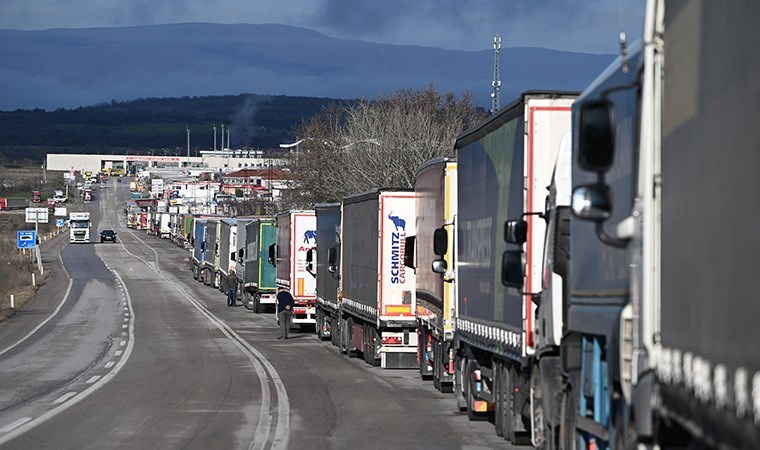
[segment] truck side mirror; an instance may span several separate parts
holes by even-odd
[[[276,249],[277,244],[271,244],[268,249],[268,260],[271,265],[276,266],[277,248]]]
[[[311,273],[313,269],[313,262],[312,264],[313,258],[313,249],[309,249],[306,253],[306,264],[307,262],[306,268],[307,272]]]
[[[590,185],[583,185],[574,189],[572,195],[572,211],[575,216],[584,219],[598,222],[606,220],[611,216],[612,208],[611,194],[608,186],[604,184],[594,184]]]
[[[332,274],[337,274],[337,246],[333,246],[328,251],[328,271]]]
[[[230,261],[235,261],[235,259],[236,251],[235,253],[234,251],[230,253]]]
[[[524,253],[520,250],[508,250],[503,253],[502,260],[501,274],[502,284],[506,286],[519,289],[523,289],[523,282],[525,274]]]
[[[520,245],[524,244],[527,239],[527,231],[528,225],[525,220],[519,219],[521,220],[509,220],[504,223],[504,238],[505,242]]]
[[[447,270],[448,269],[446,260],[442,259],[437,259],[432,262],[432,271],[435,273],[441,274],[445,274]]]
[[[445,228],[442,227],[434,230],[433,243],[433,251],[435,255],[440,256],[444,256],[448,249],[448,234]]]
[[[201,251],[205,251],[206,249],[206,243],[205,241],[201,243],[200,247]]]
[[[579,122],[578,145],[579,165],[585,170],[600,173],[608,171],[612,164],[615,150],[614,113],[612,104],[608,101],[593,101],[585,104],[581,107]]]
[[[404,265],[410,268],[415,269],[415,252],[416,236],[409,236],[405,238],[404,253]]]
[[[246,249],[242,248],[238,250],[238,258],[242,260],[244,258],[245,254],[245,250]]]

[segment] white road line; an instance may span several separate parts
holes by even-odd
[[[123,350],[118,350],[113,354],[117,357],[121,356],[123,352],[121,351]]]
[[[6,426],[2,428],[0,428],[0,433],[6,433],[13,430],[31,420],[31,418],[29,417],[25,417],[20,419],[19,419]]]
[[[69,277],[69,282],[68,287],[64,295],[63,300],[59,304],[55,310],[44,320],[37,326],[26,335],[13,344],[0,351],[0,355],[4,354],[17,346],[23,342],[30,337],[51,320],[57,314],[68,299],[73,283],[73,279]],[[64,271],[68,277],[68,271],[67,273],[61,257],[62,249],[59,253],[59,259],[64,270]]]
[[[123,323],[122,328],[128,328],[128,324],[124,324]]]
[[[157,264],[152,264],[131,252],[121,243],[126,252],[150,267],[155,267],[157,273],[169,283],[243,352],[252,364],[260,381],[262,403],[260,409],[259,421],[250,444],[249,449],[264,449],[272,432],[272,419],[276,415],[274,435],[270,448],[287,450],[290,430],[290,409],[288,396],[282,380],[274,367],[265,356],[236,333],[231,327],[211,313],[199,302],[173,281],[163,274]],[[270,413],[271,395],[268,382],[269,378],[274,385],[277,395],[277,401],[276,414]],[[153,251],[158,262],[158,253],[149,245],[130,231],[132,236]]]
[[[58,404],[62,403],[73,397],[79,393],[77,392],[68,392],[53,402],[53,403]]]
[[[106,363],[105,366],[106,369],[109,369],[114,366],[115,362],[114,361],[110,361]]]
[[[85,382],[88,384],[91,384],[97,381],[102,377],[100,376],[94,376]]]
[[[121,340],[123,341],[120,341],[119,345],[121,346],[125,346],[127,343],[127,341],[125,340]]]
[[[127,318],[126,316],[124,319],[124,322],[128,322],[129,320],[128,316]]]

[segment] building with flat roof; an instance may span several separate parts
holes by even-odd
[[[206,168],[212,171],[227,171],[235,169],[255,168],[266,169],[274,167],[278,168],[283,166],[284,160],[277,158],[267,158],[260,152],[232,151],[201,151],[201,157],[171,156],[130,155],[74,154],[48,154],[46,160],[47,170],[58,171],[83,171],[100,172],[107,168],[112,169],[122,169],[129,173],[133,166],[150,167],[176,167],[180,169],[195,168]]]

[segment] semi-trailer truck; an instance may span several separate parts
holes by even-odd
[[[205,263],[206,245],[205,237],[206,235],[207,220],[205,219],[195,218],[194,223],[193,235],[194,237],[192,259],[193,278],[204,283],[204,278],[206,274],[204,267]]]
[[[317,234],[320,238],[316,250],[316,254],[312,253],[309,261],[311,270],[316,272],[316,293],[317,297],[316,312],[316,331],[319,338],[324,339],[330,338],[333,345],[337,345],[338,329],[337,325],[340,315],[340,279],[338,269],[340,263],[341,203],[323,203],[315,205],[317,228]]]
[[[277,287],[275,273],[275,267],[268,263],[269,246],[275,243],[277,239],[277,230],[273,219],[256,219],[246,220],[244,224],[238,218],[238,240],[237,269],[235,269],[240,287],[239,292],[245,307],[256,313],[261,313],[269,305],[274,305],[276,301]]]
[[[208,219],[206,223],[204,240],[206,248],[205,251],[205,259],[203,265],[204,274],[202,278],[204,283],[209,286],[215,287],[219,286],[218,279],[219,238],[219,233],[220,219]]]
[[[231,270],[236,270],[237,236],[237,230],[238,228],[237,219],[233,218],[221,218],[220,223],[219,248],[219,263],[218,267],[219,281],[218,287],[220,291],[224,291],[226,284],[226,280]]]
[[[262,313],[266,307],[276,305],[276,268],[268,263],[268,257],[269,247],[276,242],[277,231],[274,220],[268,219],[257,219],[249,222],[245,225],[244,237],[241,233],[244,227],[239,226],[238,237],[240,243],[238,251],[238,266],[237,275],[242,288],[243,302],[246,308],[250,309],[257,313]]]
[[[276,220],[277,234],[276,244],[270,244],[268,252],[268,261],[276,267],[276,286],[288,289],[295,300],[295,304],[293,308],[292,323],[299,325],[315,325],[316,281],[314,275],[307,270],[307,252],[315,247],[317,243],[316,217],[313,210],[293,210],[277,214]]]
[[[71,212],[69,215],[70,243],[90,243],[90,231],[91,225],[89,212]]]
[[[457,287],[457,319],[454,340],[456,353],[455,393],[459,407],[473,420],[493,413],[496,432],[514,443],[529,441],[531,437],[531,374],[536,353],[535,328],[535,300],[541,288],[543,247],[545,223],[541,216],[545,209],[545,198],[562,136],[571,129],[571,105],[576,95],[568,92],[533,91],[525,93],[495,115],[458,137],[455,144],[458,169],[458,210],[456,223],[457,257],[455,272]],[[451,235],[440,233],[445,243]],[[517,281],[523,285],[521,289],[512,287]]]
[[[339,349],[348,353],[361,353],[367,363],[385,368],[417,368],[417,320],[415,314],[415,273],[404,266],[404,244],[407,237],[415,234],[415,193],[410,190],[385,190],[381,189],[344,198],[342,202],[340,276],[342,299],[340,309],[341,316],[339,321],[340,335]]]
[[[638,445],[689,448],[760,448],[760,329],[755,325],[760,309],[753,274],[760,245],[757,204],[760,131],[755,122],[760,115],[760,103],[751,100],[760,72],[756,51],[760,36],[756,23],[760,5],[749,0],[726,3],[652,0],[647,3],[642,44],[625,53],[586,90],[574,108],[576,133],[573,160],[571,287],[563,361],[568,377],[564,398],[564,444],[582,447],[632,447]]]
[[[454,356],[453,339],[456,315],[456,286],[454,274],[454,260],[455,239],[447,240],[445,248],[434,249],[434,236],[437,230],[455,236],[454,231],[457,208],[457,163],[449,158],[437,158],[422,165],[415,176],[416,210],[416,235],[407,238],[405,249],[405,264],[416,271],[416,314],[418,321],[418,357],[422,379],[432,379],[435,387],[442,391],[453,391]]]

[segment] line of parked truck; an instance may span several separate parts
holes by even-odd
[[[753,121],[760,116],[760,102],[750,100],[760,74],[755,52],[760,36],[753,19],[760,16],[760,6],[754,2],[720,3],[650,0],[647,5],[643,42],[621,50],[621,56],[582,93],[530,91],[455,141],[456,157],[435,159],[418,168],[414,190],[382,189],[346,197],[341,202],[315,205],[314,211],[290,211],[271,218],[193,217],[193,277],[217,287],[235,270],[244,296],[259,313],[280,285],[290,289],[297,301],[295,324],[312,324],[319,337],[375,366],[415,368],[440,391],[452,392],[458,407],[472,419],[492,419],[497,433],[513,443],[530,443],[541,448],[577,449],[688,446],[760,449],[760,328],[755,325],[760,309],[753,271],[760,248],[758,194],[760,190],[760,130]]]

